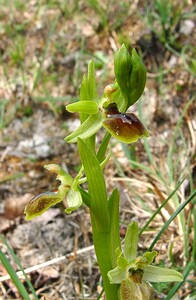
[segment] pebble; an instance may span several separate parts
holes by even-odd
[[[194,22],[191,20],[188,19],[184,21],[184,23],[183,21],[180,29],[180,33],[184,34],[185,35],[190,35],[192,32],[195,26]]]

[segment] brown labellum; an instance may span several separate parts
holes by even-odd
[[[112,136],[121,141],[125,143],[131,143],[136,142],[139,138],[144,137],[148,137],[148,132],[139,119],[132,113],[121,113],[119,112],[115,103],[111,103],[105,110],[105,115],[106,119],[103,122],[103,126],[109,131]]]

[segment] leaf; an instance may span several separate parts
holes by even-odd
[[[99,149],[97,153],[97,157],[100,163],[104,160],[105,154],[107,150],[107,148],[111,137],[112,136],[108,133],[107,132],[101,142]]]
[[[112,193],[109,199],[108,208],[110,220],[109,237],[110,256],[111,258],[113,269],[116,265],[116,258],[115,251],[116,249],[121,247],[120,243],[119,226],[120,221],[119,218],[119,192],[116,188]]]
[[[91,199],[91,211],[93,214],[97,224],[97,231],[100,232],[100,231],[107,232],[109,229],[109,215],[108,210],[107,195],[105,182],[103,174],[97,158],[94,152],[88,147],[84,141],[79,138],[78,141],[78,146],[79,152],[81,159],[87,178],[89,194]]]

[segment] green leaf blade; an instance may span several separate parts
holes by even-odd
[[[27,291],[17,275],[15,271],[7,258],[1,250],[0,248],[0,260],[10,276],[22,298],[26,300],[30,300],[30,298]]]
[[[116,249],[121,247],[120,243],[119,226],[120,221],[119,218],[119,192],[116,188],[112,193],[109,199],[108,208],[109,213],[110,217],[110,221],[109,238],[110,255],[112,262],[113,269],[115,266],[116,268],[116,256],[115,251]]]

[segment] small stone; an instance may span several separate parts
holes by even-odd
[[[194,22],[191,20],[185,20],[182,24],[180,29],[180,33],[184,34],[185,35],[190,35],[192,32],[195,26]]]
[[[177,63],[177,57],[173,55],[172,55],[168,63],[170,68],[174,67]]]

